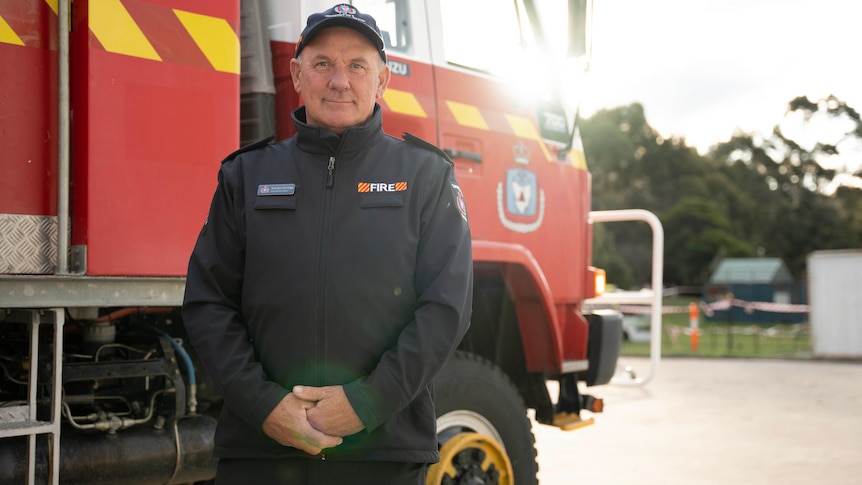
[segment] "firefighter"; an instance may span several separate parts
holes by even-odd
[[[424,483],[427,465],[439,460],[431,382],[468,330],[472,295],[471,243],[464,201],[450,162],[441,150],[405,133],[404,141],[384,134],[379,104],[389,80],[384,41],[374,19],[349,5],[340,5],[308,17],[291,64],[293,83],[305,103],[291,114],[298,133],[287,141],[258,143],[229,155],[222,165],[210,210],[189,262],[183,317],[194,347],[224,398],[213,449],[219,460],[216,484],[249,483]]]

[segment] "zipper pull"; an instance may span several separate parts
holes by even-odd
[[[332,187],[334,182],[333,172],[335,163],[335,156],[330,157],[327,169],[328,169],[328,172],[326,180],[326,187]]]

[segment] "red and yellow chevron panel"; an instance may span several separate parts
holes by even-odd
[[[504,123],[497,124],[503,132],[512,134],[521,139],[537,141],[546,161],[551,161],[552,157],[546,145],[543,141],[539,130],[534,121],[526,117],[503,113]],[[484,131],[491,131],[490,124],[480,107],[468,104],[452,101],[446,101],[445,104],[458,125],[467,128],[472,128]]]
[[[240,45],[236,25],[226,19],[164,6],[159,4],[133,0],[100,0],[90,2],[88,10],[91,47],[101,48],[109,52],[157,61],[214,69],[218,71],[239,74]]]
[[[57,0],[1,0],[0,5],[0,43],[36,48],[46,48],[56,49],[57,12]]]
[[[239,136],[239,0],[75,0],[72,7],[71,56],[71,100],[76,122],[72,126],[72,157],[74,162],[72,186],[72,245],[87,245],[86,273],[90,275],[149,275],[182,276],[201,218],[213,189],[213,163],[237,148]]]
[[[545,160],[551,162],[553,158],[547,146],[542,139],[540,132],[533,119],[506,113],[500,113],[495,110],[485,110],[490,112],[486,113],[479,106],[448,100],[444,102],[454,120],[459,126],[486,131],[496,130],[513,135],[521,139],[537,141]],[[408,116],[420,118],[427,118],[428,116],[414,93],[407,91],[390,88],[384,93],[383,100],[391,112]],[[581,161],[572,159],[571,164],[580,168],[584,165]],[[495,123],[490,122],[489,119],[495,119]]]
[[[89,2],[87,10],[90,47],[114,53],[161,62],[180,64],[236,74],[240,71],[240,43],[237,33],[239,21],[216,16],[165,6],[165,2],[153,3],[137,0],[94,0]],[[56,50],[56,39],[58,0],[4,0],[0,5],[0,43]],[[186,2],[171,2],[181,7]]]

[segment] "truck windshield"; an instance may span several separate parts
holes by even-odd
[[[585,65],[581,61],[567,57],[569,43],[569,6],[578,3],[583,7],[584,2],[571,2],[567,0],[441,0],[445,59],[448,64],[489,74],[499,78],[511,87],[512,95],[541,108],[543,120],[553,120],[552,126],[541,125],[543,139],[568,147],[581,90],[579,88]]]
[[[442,0],[440,4],[444,30],[443,36],[446,61],[451,64],[485,72],[500,77],[514,79],[527,75],[533,79],[537,71],[546,71],[552,64],[564,61],[565,55],[567,24],[567,0],[548,0],[536,2],[541,31],[546,40],[544,46],[530,21],[523,1],[477,0]]]
[[[372,15],[381,29],[387,51],[408,54],[413,54],[413,48],[411,26],[409,21],[408,0],[360,0],[352,2],[363,12]]]

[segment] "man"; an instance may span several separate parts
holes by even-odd
[[[309,17],[290,67],[294,84],[305,105],[292,112],[298,135],[276,144],[259,143],[230,155],[223,164],[208,217],[190,260],[183,316],[191,341],[225,399],[215,438],[215,453],[220,459],[216,484],[245,483],[398,483],[423,484],[427,464],[439,460],[431,383],[468,329],[472,294],[472,261],[467,215],[451,164],[439,150],[407,134],[404,141],[383,134],[379,101],[390,80],[383,40],[375,20],[348,5],[340,5]]]

